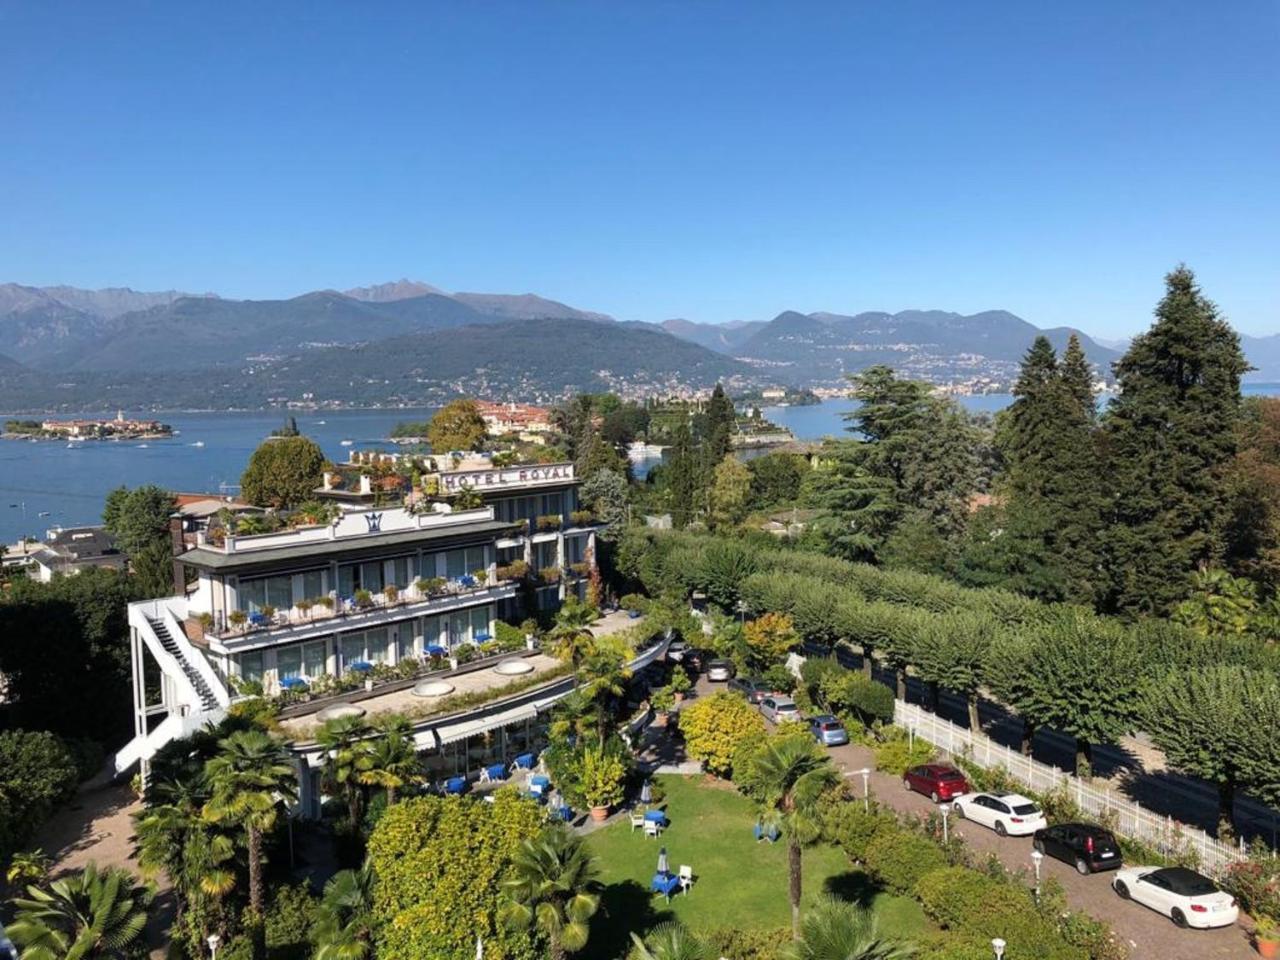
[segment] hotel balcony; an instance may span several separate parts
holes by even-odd
[[[223,623],[206,626],[200,622],[198,615],[188,618],[188,634],[203,632],[203,640],[193,636],[193,642],[206,645],[217,653],[232,653],[261,646],[296,642],[326,636],[335,632],[367,629],[424,616],[435,616],[512,597],[518,587],[515,579],[496,579],[482,584],[467,576],[449,581],[422,581],[397,591],[393,598],[383,591],[358,598],[323,597],[305,609],[296,605],[286,611],[276,611],[270,618],[260,613],[247,614],[244,624]]]

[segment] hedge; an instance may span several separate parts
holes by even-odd
[[[1088,960],[1087,950],[1066,943],[1057,928],[1037,912],[1030,891],[964,867],[944,867],[923,873],[915,883],[914,892],[929,917],[943,927],[986,939],[1001,937],[1008,943],[1007,955],[1025,960]]]
[[[911,893],[919,880],[927,874],[946,866],[947,860],[940,847],[924,835],[895,827],[877,832],[866,846],[865,865],[870,873],[892,892],[903,894]]]

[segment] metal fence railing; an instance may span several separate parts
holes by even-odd
[[[946,754],[961,756],[986,768],[1002,768],[1013,778],[1032,790],[1042,793],[1057,790],[1066,792],[1084,814],[1111,825],[1118,834],[1146,844],[1169,857],[1194,851],[1201,869],[1212,874],[1218,874],[1228,865],[1246,857],[1242,848],[1219,842],[1200,829],[1143,809],[1139,803],[1105,788],[1100,789],[1056,767],[1045,764],[992,740],[984,734],[961,727],[916,705],[899,700],[895,702],[894,722],[914,736],[924,739]]]

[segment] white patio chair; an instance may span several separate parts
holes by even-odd
[[[678,875],[679,883],[682,890],[687,895],[693,883],[693,873],[690,865],[680,865]]]
[[[493,782],[487,767],[481,767],[478,780],[479,783],[488,783]]]
[[[646,820],[643,822],[644,836],[649,837],[658,838],[660,834],[660,826],[656,821]]]
[[[633,833],[636,828],[643,829],[645,823],[644,816],[642,811],[632,811],[629,817],[630,826]]]

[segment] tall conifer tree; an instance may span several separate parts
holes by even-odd
[[[1166,293],[1155,311],[1156,321],[1150,330],[1136,338],[1115,369],[1121,390],[1104,417],[1109,468],[1107,481],[1113,493],[1107,541],[1109,576],[1108,608],[1131,613],[1166,613],[1189,592],[1191,575],[1199,566],[1216,564],[1222,557],[1231,500],[1225,474],[1236,451],[1241,375],[1248,369],[1237,336],[1196,284],[1192,271],[1181,265],[1166,277]]]

